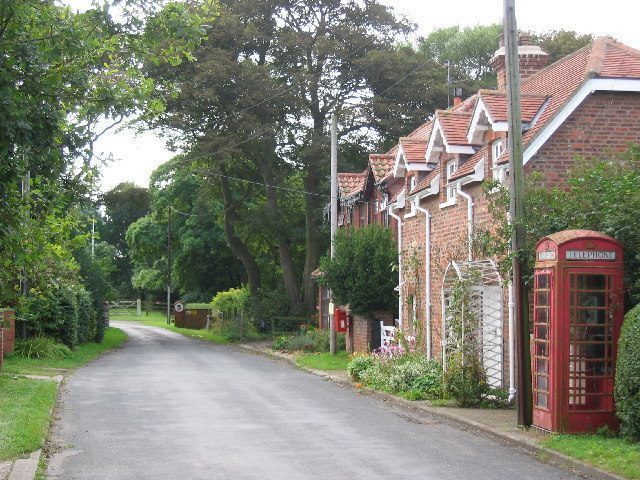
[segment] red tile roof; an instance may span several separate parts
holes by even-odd
[[[461,165],[450,177],[450,181],[453,181],[474,173],[476,165],[481,161],[484,156],[484,149],[481,148]]]
[[[433,125],[433,122],[430,120],[420,126],[408,135],[408,137],[415,138],[423,139],[424,140],[428,140],[430,136]]]
[[[469,145],[467,134],[468,129],[471,118],[471,114],[467,112],[455,110],[437,110],[436,114],[439,122],[442,127],[443,133],[447,143],[451,145]]]
[[[619,43],[615,42],[610,39],[604,39],[609,40],[606,44],[606,51],[604,57],[604,61],[598,75],[599,77],[626,78],[640,79],[640,51]]]
[[[535,125],[523,134],[523,144],[525,149],[559,112],[562,108],[573,96],[587,79],[594,78],[640,78],[640,51],[634,49],[621,44],[610,38],[605,37],[597,39],[589,45],[545,68],[524,80],[521,85],[523,98],[528,95],[543,95],[549,98],[547,105],[540,115]],[[506,151],[500,158],[498,163],[503,164],[509,162],[509,156]]]
[[[429,187],[430,187],[431,183],[436,176],[440,173],[441,167],[439,163],[425,178],[418,183],[410,193],[412,195],[420,192],[424,190]]]
[[[338,182],[339,196],[345,197],[358,192],[363,189],[366,178],[366,172],[364,173],[338,173]]]
[[[409,163],[426,163],[425,155],[427,147],[427,141],[426,139],[410,137],[402,137],[400,140],[400,145],[404,154],[405,160]]]
[[[376,184],[381,182],[392,174],[396,156],[387,154],[369,154],[369,164]]]
[[[486,106],[493,121],[502,122],[507,122],[507,101],[506,92],[502,92],[493,90],[480,90],[479,94],[485,106]],[[523,94],[521,100],[521,118],[523,123],[530,123],[548,98],[546,95],[528,94]]]

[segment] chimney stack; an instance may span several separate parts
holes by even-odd
[[[520,33],[518,43],[519,69],[522,82],[546,66],[549,55],[538,46],[532,45],[532,40],[530,35]],[[497,74],[497,90],[506,90],[506,69],[505,58],[504,35],[500,34],[499,47],[490,62],[491,65]]]

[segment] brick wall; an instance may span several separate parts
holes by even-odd
[[[630,142],[640,142],[640,94],[626,93],[597,93],[589,96],[555,133],[526,166],[525,172],[540,171],[550,186],[563,187],[566,183],[568,170],[575,165],[576,154],[588,158],[606,156],[624,151]],[[440,186],[440,194],[422,199],[421,206],[431,213],[431,289],[432,347],[436,357],[441,357],[441,339],[442,319],[441,294],[446,266],[453,260],[462,261],[467,260],[467,201],[458,196],[456,205],[440,208],[440,203],[444,202],[445,182],[444,177]],[[419,212],[416,216],[404,219],[403,232],[403,267],[405,275],[405,283],[402,288],[404,329],[411,332],[411,312],[407,300],[410,295],[414,295],[416,302],[416,312],[419,325],[425,331],[426,306],[425,273],[425,215]],[[462,189],[474,199],[473,220],[475,233],[481,228],[492,231],[495,227],[487,199],[483,194],[481,182],[465,185]],[[508,366],[507,330],[508,306],[506,287],[508,279],[503,279],[505,287],[504,298],[504,326],[503,330],[505,379]],[[485,137],[485,178],[490,180],[492,176],[489,142],[496,136],[489,130]],[[405,261],[413,253],[417,259],[417,273],[415,281],[409,282],[406,274]],[[442,154],[440,161],[444,163],[453,157]],[[404,213],[410,210],[408,205]]]
[[[0,328],[0,367],[2,364],[3,356],[13,351],[15,344],[15,318],[13,310],[5,309],[0,310],[0,320],[3,325],[5,321],[9,321],[9,328]]]
[[[575,163],[575,156],[581,156],[586,158],[609,157],[626,150],[630,142],[640,142],[640,95],[636,93],[616,92],[598,92],[589,96],[573,113],[529,162],[526,167],[528,171],[535,170],[542,171],[549,186],[564,186],[568,171]]]

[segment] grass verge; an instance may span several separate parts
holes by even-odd
[[[42,447],[49,427],[51,413],[57,397],[57,384],[53,381],[45,381],[7,376],[0,376],[0,461],[14,458],[24,453],[29,453]]]
[[[4,373],[19,374],[42,375],[52,375],[54,369],[71,369],[79,367],[91,361],[106,351],[121,345],[126,341],[127,337],[125,333],[117,328],[109,327],[105,332],[105,336],[102,343],[88,343],[78,346],[68,357],[61,359],[30,359],[10,356],[5,359],[5,363],[3,368],[0,372]]]
[[[166,314],[158,312],[143,313],[141,316],[137,316],[133,310],[132,312],[121,313],[111,316],[111,320],[117,321],[119,320],[137,322],[146,325],[163,328],[189,337],[207,341],[218,344],[226,344],[237,343],[237,339],[232,338],[230,334],[213,330],[198,330],[176,327],[173,323],[169,325],[166,322]],[[263,338],[270,338],[267,335]],[[261,337],[256,340],[264,339]]]
[[[313,369],[327,371],[346,371],[349,360],[349,354],[345,351],[340,351],[335,355],[331,355],[329,352],[309,354],[302,354],[296,357],[296,363],[300,366]]]
[[[65,359],[30,359],[8,356],[0,373],[0,461],[16,458],[21,455],[42,448],[50,425],[52,412],[57,398],[58,387],[55,381],[22,378],[16,375],[49,375],[58,373],[58,369],[71,369],[79,367],[94,359],[104,352],[120,345],[126,341],[126,334],[117,328],[107,328],[102,344],[90,343],[79,346]]]
[[[609,438],[598,435],[553,435],[543,441],[543,445],[573,458],[579,459],[604,470],[633,479],[640,479],[640,443],[633,444],[619,438]]]

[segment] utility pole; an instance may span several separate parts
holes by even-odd
[[[171,206],[169,206],[168,211],[167,241],[167,269],[168,267],[167,276],[167,308],[166,312],[167,318],[167,325],[170,325],[171,301],[171,280],[172,258],[172,242],[171,219]]]
[[[531,383],[528,298],[526,294],[523,275],[526,260],[522,253],[525,247],[524,204],[524,182],[520,83],[517,29],[515,11],[515,0],[504,0],[504,29],[508,118],[510,201],[510,213],[513,224],[513,229],[511,242],[513,258],[512,265],[513,283],[515,302],[516,368],[518,373],[517,382],[517,424],[528,428],[532,423],[532,387]]]
[[[338,194],[337,169],[337,117],[335,113],[332,115],[331,132],[331,251],[331,259],[335,254],[335,238],[337,230],[337,198]],[[330,292],[329,310],[330,326],[329,324],[330,334],[330,351],[331,355],[336,355],[336,333],[334,321],[335,311],[333,292]]]

